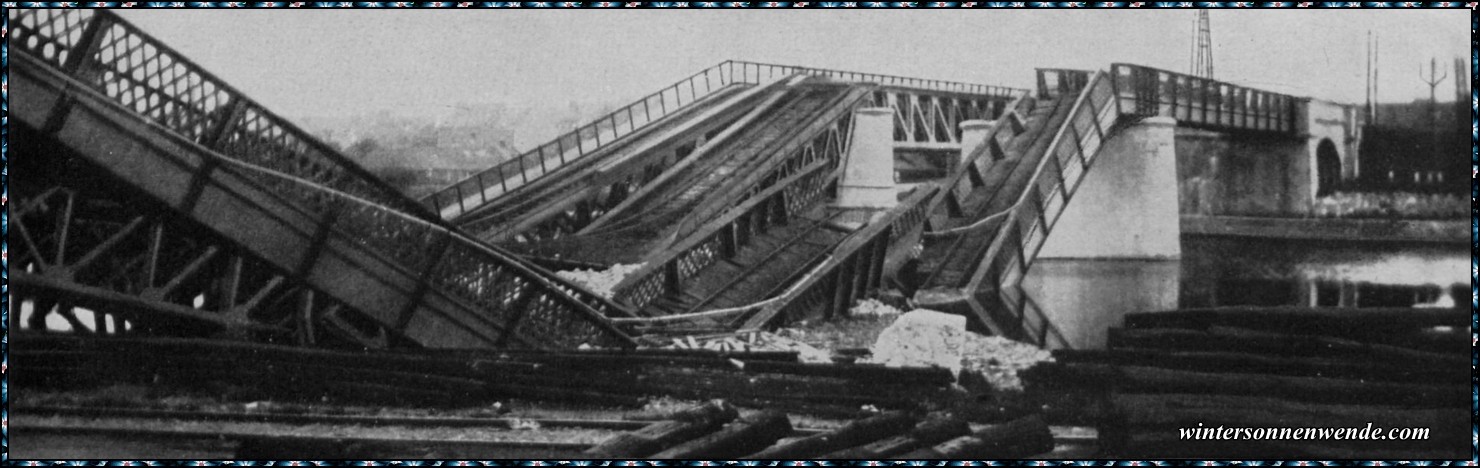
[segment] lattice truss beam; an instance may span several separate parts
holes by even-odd
[[[874,106],[886,106],[895,110],[895,127],[894,142],[899,143],[960,144],[960,123],[969,120],[992,120],[999,114],[1003,103],[1001,98],[908,89],[882,88],[872,96]]]
[[[11,84],[25,88],[33,100],[13,108],[12,128],[25,127],[33,146],[17,152],[38,165],[27,172],[36,195],[63,185],[75,197],[102,202],[121,193],[138,194],[129,203],[153,200],[170,204],[135,213],[143,222],[98,253],[97,258],[127,255],[113,249],[149,245],[132,237],[155,221],[201,227],[200,243],[217,246],[217,252],[179,247],[197,256],[183,261],[210,272],[237,247],[278,268],[284,277],[300,279],[316,290],[306,309],[324,311],[320,295],[355,305],[353,313],[325,314],[325,323],[351,316],[376,322],[360,340],[372,346],[406,337],[424,345],[573,347],[600,339],[631,343],[604,323],[601,314],[613,310],[605,300],[440,226],[435,215],[292,124],[270,112],[107,10],[7,10],[17,51]],[[283,310],[273,298],[293,294],[293,288],[274,286],[244,320],[226,312],[250,299],[258,289],[235,290],[233,296],[192,289],[197,273],[155,277],[155,283],[124,286],[87,275],[41,275],[59,257],[64,267],[77,247],[67,247],[62,256],[45,257],[47,234],[57,235],[54,246],[75,243],[61,232],[35,232],[30,269],[15,284],[65,299],[94,293],[134,305],[92,305],[104,314],[125,314],[122,331],[137,329],[128,322],[162,321],[140,316],[139,309],[219,329],[245,329],[292,335],[297,329],[306,343],[325,334],[260,314]],[[79,316],[75,306],[65,310],[49,303],[38,304],[43,317]],[[66,160],[87,161],[89,169],[70,174],[47,165]],[[102,190],[67,178],[100,176],[116,190]],[[231,213],[202,209],[201,199],[233,206]],[[83,226],[70,212],[45,225]],[[173,275],[161,256],[151,260],[158,275]],[[48,159],[47,152],[66,147],[78,153]],[[89,259],[79,270],[94,271],[101,260]],[[146,297],[140,295],[169,286],[170,294]],[[55,177],[52,186],[37,185],[42,177]],[[132,172],[154,164],[159,171]],[[175,229],[164,229],[164,238],[173,239]],[[161,239],[161,252],[175,247]],[[305,244],[304,250],[277,247]],[[210,314],[189,313],[204,306]],[[342,268],[350,260],[362,268]],[[168,211],[178,218],[158,218]]]
[[[327,296],[288,278],[285,274],[188,223],[140,206],[137,201],[120,199],[115,191],[51,186],[32,196],[20,191],[10,220],[15,246],[11,274],[18,314],[11,318],[20,329],[99,335],[143,334],[177,336],[225,336],[309,345],[334,343],[383,348],[389,344],[387,333]]]
[[[702,135],[693,135],[680,144],[668,146],[662,153],[644,156],[647,162],[640,167],[605,177],[596,183],[597,187],[578,192],[566,198],[555,213],[546,215],[533,222],[509,222],[496,214],[472,223],[464,224],[464,228],[477,232],[479,237],[493,241],[511,241],[529,243],[556,240],[577,233],[657,178],[665,171],[714,138],[721,128]],[[830,125],[799,150],[787,156],[782,168],[769,175],[762,183],[749,188],[745,197],[753,196],[778,180],[784,179],[793,172],[819,159],[830,159],[835,165],[846,152],[847,133],[850,129],[851,117],[846,115]],[[536,203],[540,200],[530,200],[523,203]]]

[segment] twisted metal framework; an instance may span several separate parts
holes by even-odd
[[[1057,128],[1045,154],[1033,172],[1031,187],[1019,197],[996,232],[992,234],[993,241],[981,258],[985,259],[967,283],[968,290],[978,290],[988,284],[1001,293],[997,295],[1005,309],[1015,316],[1005,323],[1013,328],[1005,331],[1010,335],[1021,333],[1033,342],[1054,346],[1067,346],[1067,342],[1017,287],[1066,206],[1091,166],[1099,149],[1113,132],[1120,115],[1115,105],[1113,84],[1104,72],[1097,72],[1091,77],[1075,101],[1064,124]]]
[[[1104,74],[1072,70],[1040,69],[1040,98],[1074,99],[1059,125],[1042,129],[1053,134],[1039,153],[1034,144],[1019,155],[1010,155],[1001,148],[1000,139],[1022,134],[1025,129],[999,125],[990,132],[984,144],[961,171],[946,182],[950,189],[933,208],[936,220],[960,216],[959,208],[969,198],[1012,196],[1014,201],[1003,211],[991,213],[962,226],[927,233],[927,243],[940,245],[929,250],[940,260],[928,273],[921,290],[961,298],[978,318],[996,333],[1049,346],[1067,346],[1067,342],[1024,294],[1012,294],[1095,157],[1120,115],[1114,105],[1112,84]],[[1036,162],[1020,193],[995,193],[1009,190],[1006,184],[989,186],[980,182],[995,163],[1009,157],[1027,158]],[[1034,106],[1026,97],[1015,104],[1018,112],[1025,112]]]
[[[946,247],[935,254],[943,258],[921,288],[956,291],[976,316],[997,333],[1051,347],[1068,347],[1068,341],[1018,285],[1093,162],[1100,147],[1115,131],[1120,118],[1159,115],[1178,116],[1189,125],[1231,130],[1294,134],[1296,100],[1286,96],[1139,67],[1117,65],[1112,73],[1040,68],[1038,75],[1038,99],[1058,99],[1063,101],[1061,119],[1040,131],[1048,139],[1022,147],[1023,154],[1009,154],[1003,143],[1027,132],[1028,115],[1036,100],[1024,92],[997,113],[1002,123],[993,127],[983,144],[945,180],[917,192],[882,219],[851,235],[812,268],[797,271],[791,287],[749,307],[693,314],[708,320],[722,315],[733,328],[754,329],[781,321],[843,315],[856,300],[875,292],[884,278],[912,255],[912,248],[920,239]],[[1005,185],[993,185],[989,176],[1000,161],[1014,157],[1035,160],[1021,192],[1003,193]],[[1006,210],[978,219],[960,220],[962,208],[969,200],[999,196],[1012,201]],[[660,273],[643,277],[631,297],[641,301],[663,292],[668,278],[683,278],[682,267],[678,274]],[[1116,80],[1111,77],[1148,77],[1160,77],[1161,87],[1135,86],[1132,79]],[[719,236],[710,248],[695,249],[709,260],[726,245]],[[948,270],[960,270],[960,274],[942,274]]]
[[[554,203],[561,209],[547,209],[537,218],[512,219],[505,213],[515,213],[543,200],[527,199],[518,189],[501,199],[493,199],[457,221],[459,225],[488,241],[501,242],[516,239],[523,243],[553,239],[580,231],[587,225],[627,199],[629,195],[640,192],[662,172],[729,125],[736,125],[732,116],[718,125],[702,124],[628,163],[631,169],[619,169],[590,186],[572,190],[576,193]],[[958,149],[960,140],[959,123],[966,120],[997,118],[1003,110],[1003,97],[896,88],[880,88],[869,96],[869,106],[891,106],[896,112],[896,148]],[[562,181],[534,182],[527,186],[529,190],[541,185],[570,184]],[[623,142],[616,142],[604,148],[620,148]],[[715,92],[702,99],[713,99],[723,92]],[[594,151],[590,157],[601,158],[603,154]],[[484,207],[502,207],[489,213]],[[702,102],[693,106],[703,108],[707,103]],[[565,177],[582,177],[571,172]],[[645,130],[639,129],[632,137],[636,137]],[[664,127],[663,122],[648,127]],[[745,93],[770,91],[756,89]]]
[[[994,331],[1049,346],[1064,346],[1068,344],[1018,285],[1091,165],[1098,150],[1115,131],[1119,119],[1158,116],[1174,117],[1181,125],[1225,131],[1269,133],[1292,136],[1300,131],[1297,120],[1300,99],[1288,96],[1136,65],[1114,64],[1110,73],[1040,68],[1037,80],[1041,98],[1076,97],[1062,124],[1049,130],[1054,133],[1033,171],[1025,190],[1008,209],[965,226],[928,233],[931,241],[948,245],[938,256],[943,259],[925,281],[924,289],[956,291]],[[975,162],[945,184],[949,189],[932,219],[950,218],[972,193],[986,174]],[[972,161],[987,162],[1004,156],[997,136],[1007,130],[1000,125],[977,151],[993,154],[993,158],[973,157]],[[992,239],[984,250],[977,247],[979,239]]]
[[[1002,141],[1024,133],[1035,101],[1024,92],[995,87],[746,62],[726,61],[426,199],[431,209],[407,199],[348,160],[106,10],[10,10],[11,43],[17,50],[11,83],[28,98],[12,108],[21,135],[49,143],[79,160],[81,169],[53,175],[51,185],[19,186],[13,221],[19,241],[12,281],[30,311],[24,327],[45,327],[54,316],[78,333],[240,334],[308,344],[337,340],[367,347],[406,343],[523,347],[621,346],[633,343],[609,318],[636,319],[624,308],[441,224],[536,183],[575,161],[591,159],[655,125],[688,118],[706,98],[800,74],[875,85],[872,101],[896,109],[896,142],[905,147],[958,144],[960,120],[1000,119],[984,143],[940,183],[918,188],[897,207],[850,235],[825,255],[801,264],[783,289],[752,305],[711,313],[732,327],[752,329],[781,321],[845,314],[854,301],[875,293],[891,272],[917,253],[918,241],[944,247],[944,259],[926,279],[925,289],[960,291],[980,318],[1003,334],[1055,346],[1065,341],[1016,287],[1119,118],[1161,115],[1194,127],[1296,135],[1299,99],[1146,67],[1116,64],[1109,74],[1066,70],[1039,70],[1038,97],[1072,99],[1046,143],[1029,145],[1032,154],[1009,155]],[[680,241],[616,288],[619,302],[636,307],[681,290],[684,281],[739,250],[766,227],[796,218],[828,195],[849,141],[847,111],[816,119],[738,182],[696,204],[675,229]],[[1009,157],[1034,158],[1026,184],[1006,210],[973,220],[959,219],[968,200],[1004,189],[989,182],[995,164]],[[631,193],[656,177],[661,165],[648,164],[647,174],[623,187]],[[721,118],[689,138],[729,125]],[[88,176],[67,183],[66,174]]]
[[[734,256],[757,234],[771,225],[784,224],[821,199],[837,177],[841,161],[846,153],[851,119],[839,118],[830,124],[807,145],[797,149],[766,177],[773,183],[755,186],[745,200],[718,218],[693,230],[697,233],[646,262],[642,268],[630,274],[612,290],[617,301],[639,309],[661,295],[679,293],[684,282],[712,264]]]
[[[491,242],[531,242],[559,238],[579,231],[635,194],[733,123],[738,118],[735,113],[742,111],[769,92],[769,88],[750,88],[746,85],[733,87],[735,91],[721,91],[703,97],[705,101],[689,107],[690,115],[673,115],[674,121],[652,125],[625,139],[624,143],[606,145],[600,153],[558,168],[562,173],[545,181],[537,181],[507,195],[491,199],[456,220],[459,227],[479,238]],[[617,158],[625,153],[639,155],[609,164],[599,164],[609,158]]]
[[[852,109],[866,97],[868,90],[836,84],[800,85],[772,114],[740,130],[718,138],[699,150],[704,156],[690,156],[622,204],[575,235],[541,242],[510,246],[521,252],[541,257],[558,257],[604,264],[649,262],[646,258],[696,233],[696,229],[801,167],[801,161],[813,157],[840,153],[842,145],[837,136],[847,124]],[[761,114],[771,108],[763,106],[752,110],[751,114]]]
[[[281,303],[274,295],[307,289],[326,304],[343,303],[336,314],[319,314],[331,321],[348,309],[376,327],[427,346],[572,347],[585,343],[617,346],[633,343],[605,319],[626,314],[619,306],[493,248],[441,226],[438,218],[344,158],[106,10],[10,10],[11,42],[16,47],[11,84],[29,99],[13,107],[14,123],[74,154],[106,179],[125,182],[142,198],[138,203],[161,204],[183,223],[231,241],[232,251],[270,265],[282,279],[262,301]],[[44,265],[45,236],[33,239],[32,270],[17,275],[16,282],[63,282],[79,288],[104,286]],[[132,302],[152,303],[152,309],[179,311],[181,304],[147,292],[160,285],[117,286],[120,309]],[[42,207],[47,197],[18,191],[18,202]],[[128,256],[134,251],[93,246],[100,256]],[[204,269],[223,254],[203,254],[195,260]],[[69,299],[62,288],[51,287],[55,303]],[[125,261],[90,260],[84,267]],[[64,216],[67,226],[91,223]],[[136,220],[142,228],[159,218],[147,217]],[[127,313],[112,309],[96,311],[105,315]]]
[[[804,319],[846,317],[851,307],[859,300],[875,295],[891,272],[889,259],[894,252],[908,254],[913,246],[911,242],[925,226],[927,202],[940,191],[934,187],[918,188],[887,213],[848,237],[814,267],[799,272],[793,285],[772,300],[760,303],[743,311],[735,320],[740,330],[755,330],[781,322],[790,322]]]
[[[392,337],[384,328],[347,311],[344,304],[286,276],[282,271],[225,240],[153,209],[140,209],[137,203],[122,203],[116,191],[54,186],[35,196],[18,200],[10,223],[18,235],[11,279],[15,301],[26,312],[19,329],[57,329],[47,324],[49,317],[60,317],[74,333],[105,335],[132,333],[163,334],[198,334],[312,345],[336,341],[364,347],[387,347]]]
[[[1001,101],[1017,90],[993,86],[741,61],[726,61],[695,74],[520,155],[426,197],[422,200],[435,212],[447,219],[456,220],[494,199],[516,191],[572,162],[580,160],[644,129],[683,113],[685,109],[713,94],[737,85],[759,85],[799,74],[826,77],[841,81],[878,84],[885,89],[880,99],[895,107],[904,132],[895,136],[898,141],[946,143],[960,141],[956,125],[961,119],[981,118],[988,115],[993,102]]]

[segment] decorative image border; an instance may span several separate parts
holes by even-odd
[[[738,461],[584,460],[562,461],[540,460],[478,460],[466,461],[408,460],[364,460],[218,461],[196,460],[13,460],[9,453],[9,321],[10,305],[8,243],[10,213],[8,196],[9,180],[9,16],[4,17],[0,34],[7,41],[0,49],[0,209],[0,313],[0,401],[0,464],[15,466],[232,466],[244,467],[359,466],[442,467],[465,466],[935,466],[1342,466],[1480,466],[1480,426],[1472,419],[1472,450],[1470,460],[1383,460],[1361,461],[1312,460],[1138,460],[876,461]],[[0,2],[0,8],[437,8],[878,8],[882,9],[943,8],[1391,8],[1466,8],[1472,11],[1472,76],[1480,72],[1480,42],[1474,38],[1480,27],[1480,17],[1476,16],[1478,2]],[[1480,268],[1480,209],[1474,205],[1480,191],[1480,93],[1472,89],[1472,418],[1480,418],[1480,388],[1473,372],[1480,359],[1474,347],[1480,338]]]

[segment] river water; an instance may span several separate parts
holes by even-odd
[[[1123,315],[1132,312],[1243,305],[1268,306],[1295,305],[1357,307],[1453,307],[1468,301],[1471,254],[1468,244],[1347,243],[1183,236],[1180,261],[1043,259],[1036,261],[1022,286],[1076,349],[1104,348],[1107,328],[1120,325]]]

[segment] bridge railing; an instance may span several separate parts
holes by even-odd
[[[1294,135],[1299,131],[1298,108],[1301,99],[1291,96],[1144,66],[1117,63],[1112,65],[1111,75],[1114,80],[1119,105],[1124,113],[1139,116],[1161,116],[1176,118],[1181,125],[1222,130],[1262,131]]]
[[[984,257],[989,263],[986,269],[977,273],[972,280],[973,288],[989,278],[999,291],[1017,286],[1046,240],[1049,233],[1074,193],[1121,114],[1116,104],[1114,84],[1104,72],[1093,75],[1075,102],[1065,123],[1058,128],[1031,178],[1033,185],[1021,195],[994,236],[994,240]],[[1008,308],[1016,314],[1023,331],[1031,337],[1045,337],[1041,344],[1068,344],[1054,329],[1046,318],[1032,313],[1036,308]],[[1004,301],[1010,306],[1017,304],[1004,296]]]
[[[1050,346],[1067,346],[1068,342],[1036,307],[1009,294],[1006,290],[1016,288],[1082,179],[1121,113],[1116,106],[1114,84],[1102,71],[1091,76],[1078,95],[1063,125],[1058,128],[1030,178],[1031,184],[1005,212],[992,216],[1006,216],[1001,224],[981,224],[985,227],[998,226],[990,232],[963,232],[958,235],[989,235],[993,240],[981,257],[984,263],[962,287],[967,291],[990,289],[998,291],[1002,303],[1017,321],[1018,330],[1040,344]]]
[[[207,163],[261,186],[265,195],[283,200],[318,222],[324,232],[338,232],[365,249],[366,253],[418,277],[437,290],[487,313],[483,318],[509,333],[517,333],[551,346],[590,344],[630,345],[632,341],[605,319],[626,314],[615,304],[442,225],[433,215],[395,209],[410,201],[395,192],[375,191],[377,179],[351,177],[359,168],[266,111],[104,10],[82,17],[77,10],[13,10],[9,12],[13,27],[12,38],[26,74],[72,91],[72,95],[55,103],[49,115],[61,115],[60,108],[81,105],[121,108],[159,129],[162,136],[205,149],[215,159]],[[236,118],[211,121],[205,115],[231,108]]]
[[[965,162],[961,164],[946,178],[939,183],[944,189],[938,196],[931,200],[927,213],[937,219],[943,219],[949,216],[949,207],[954,206],[959,207],[978,193],[992,193],[987,191],[1000,190],[1000,187],[990,187],[979,185],[977,181],[984,181],[989,170],[999,161],[1009,156],[1001,148],[1003,138],[1010,138],[1024,130],[1004,121],[992,127],[984,138],[984,143],[972,150],[968,155]],[[1034,99],[1026,92],[1022,92],[1007,108],[1009,112],[1024,116],[1030,113],[1035,103]],[[941,275],[946,267],[943,263],[941,267],[929,273],[922,284],[933,284],[937,276]],[[964,237],[958,236],[948,251],[953,252],[957,250]],[[925,235],[936,237],[950,234],[945,232],[932,232]],[[982,231],[979,235],[991,235]]]
[[[678,113],[722,89],[737,83],[752,83],[760,81],[736,81],[729,69],[722,64],[698,72],[626,106],[622,107],[504,162],[427,196],[422,200],[445,219],[454,219],[486,203],[490,200],[523,186],[565,165],[602,149],[622,138],[639,131],[664,118]]]
[[[616,323],[656,325],[647,332],[661,332],[666,324],[681,324],[697,318],[720,319],[739,329],[759,329],[779,316],[800,319],[819,312],[827,316],[843,316],[855,302],[876,292],[883,282],[890,253],[906,252],[924,228],[931,201],[942,188],[932,185],[914,191],[886,214],[851,234],[825,255],[803,263],[814,266],[799,270],[759,302],[743,306],[663,317],[625,318],[614,319]],[[706,266],[734,254],[767,225],[787,221],[824,195],[837,174],[837,159],[817,159],[804,168],[772,185],[726,215],[697,230],[713,234],[694,238],[672,249],[672,253],[633,273],[616,288],[619,300],[627,304],[645,304],[665,294],[677,291],[679,282]]]
[[[7,13],[11,29],[8,44],[33,56],[154,123],[221,154],[243,162],[270,169],[428,219],[436,219],[425,208],[297,126],[270,111],[160,41],[142,31],[107,9],[51,9],[11,8]]]
[[[805,67],[730,60],[698,72],[646,97],[612,112],[520,155],[428,196],[422,200],[445,219],[454,219],[486,203],[490,200],[523,186],[572,161],[578,160],[682,110],[726,87],[738,84],[760,84],[799,74],[828,77],[840,80],[874,83],[895,88],[955,93],[980,96],[1007,96],[1018,90],[995,86]]]
[[[1088,85],[1090,78],[1094,75],[1094,71],[1070,69],[1038,68],[1035,73],[1036,77],[1038,97],[1047,99],[1067,95],[1076,95]]]
[[[973,95],[1007,97],[1021,90],[1013,88],[999,86],[897,76],[808,67],[737,61],[726,61],[721,67],[728,65],[732,69],[739,66],[742,79],[765,76],[784,76],[794,73],[802,73],[814,76],[823,76],[843,81],[879,84],[883,87],[904,88],[918,90],[969,94]]]
[[[742,75],[753,73],[760,76],[782,73],[798,73],[844,81],[876,84],[880,87],[873,97],[874,105],[892,107],[896,114],[894,141],[910,143],[959,143],[959,123],[964,120],[996,118],[1001,112],[1003,104],[1023,90],[1008,87],[845,71],[806,67],[745,62],[730,62],[740,67]]]

